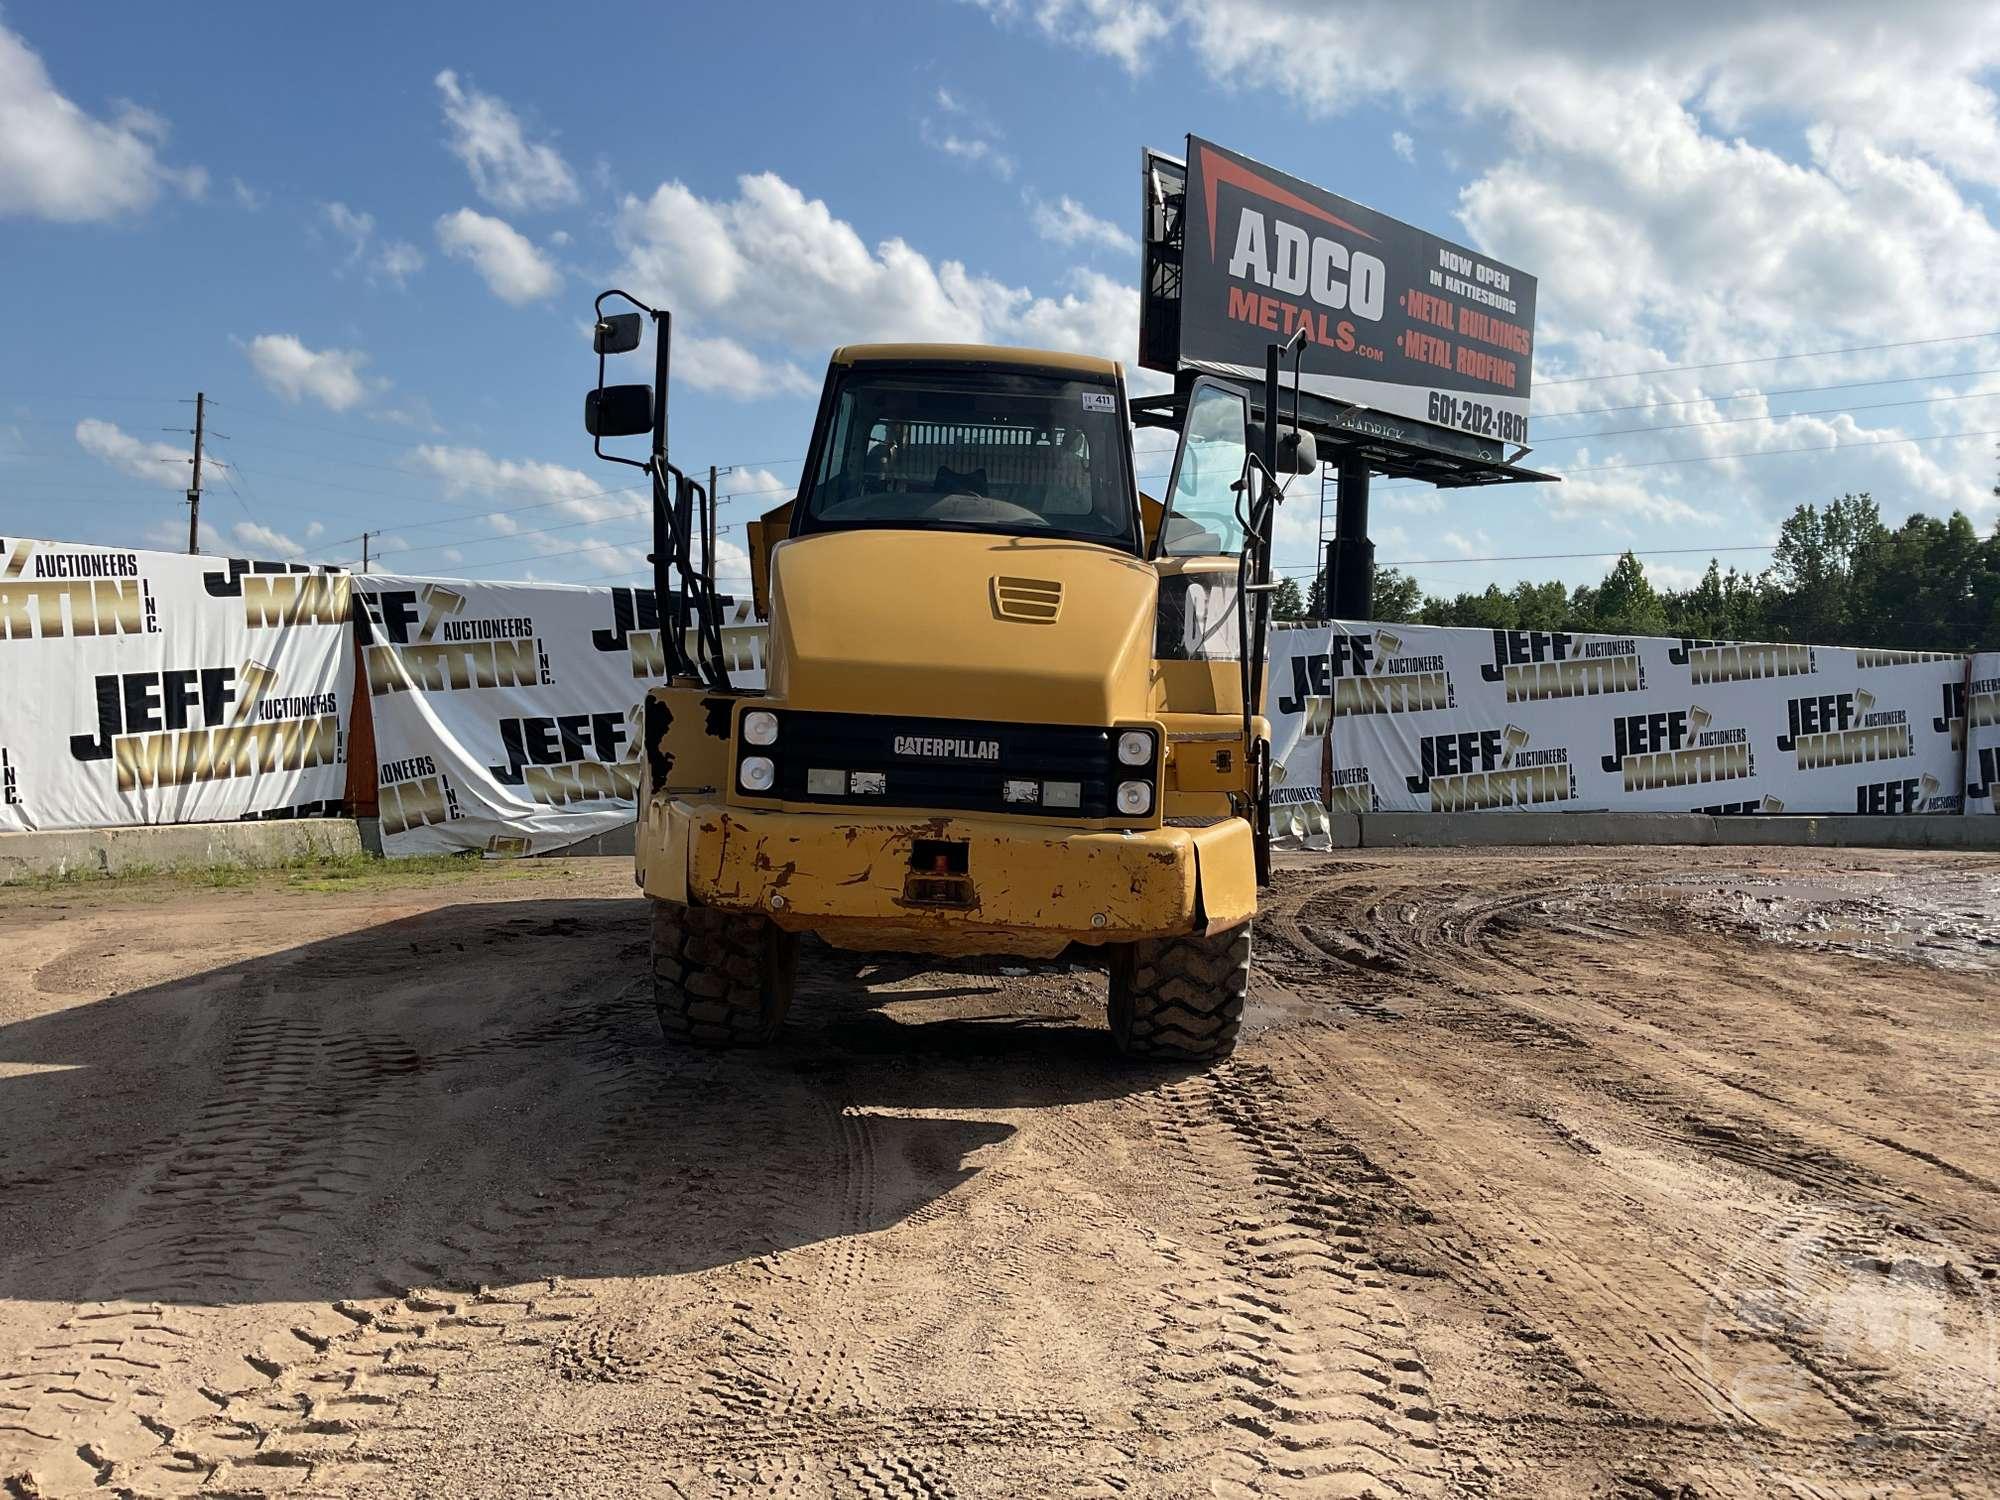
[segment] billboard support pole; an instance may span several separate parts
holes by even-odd
[[[1335,619],[1364,620],[1372,618],[1372,597],[1374,546],[1368,535],[1370,469],[1366,459],[1350,450],[1339,458],[1335,536],[1329,544],[1326,558],[1328,615]]]

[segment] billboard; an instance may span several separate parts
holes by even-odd
[[[1267,345],[1306,331],[1300,381],[1306,392],[1501,445],[1526,443],[1537,280],[1480,252],[1423,231],[1190,135],[1182,198],[1172,219],[1179,252],[1178,276],[1165,277],[1179,326],[1170,328],[1178,366],[1261,379]],[[1158,325],[1142,335],[1142,360],[1157,368],[1167,368]],[[1148,221],[1148,253],[1157,255],[1161,215]],[[1148,287],[1154,301],[1166,287],[1149,264]]]

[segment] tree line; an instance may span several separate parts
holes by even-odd
[[[1844,495],[1822,507],[1802,504],[1783,522],[1771,565],[1759,573],[1724,569],[1712,558],[1700,582],[1687,589],[1656,588],[1633,552],[1623,554],[1598,585],[1522,582],[1449,597],[1426,594],[1412,577],[1392,567],[1375,569],[1374,620],[1452,626],[1744,640],[1940,651],[2000,650],[2000,524],[1984,537],[1961,511],[1944,520],[1916,513],[1893,529],[1882,521],[1877,504],[1865,493]],[[1274,614],[1281,619],[1324,618],[1324,572],[1303,592],[1288,578],[1273,595]]]

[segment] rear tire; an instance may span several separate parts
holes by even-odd
[[[1124,1056],[1151,1060],[1212,1062],[1228,1056],[1234,1049],[1247,994],[1251,948],[1251,925],[1247,923],[1212,937],[1198,933],[1119,945],[1111,954],[1108,1018],[1115,1045]]]
[[[797,940],[760,913],[740,913],[657,900],[653,904],[652,963],[656,1004],[662,1029],[669,1040],[707,1047],[759,1046],[773,1039],[790,1005],[797,960]]]

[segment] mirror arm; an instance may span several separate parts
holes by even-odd
[[[657,321],[661,313],[620,288],[603,291],[594,299],[593,310],[597,319],[602,322],[604,302],[611,297],[621,298]],[[647,469],[651,468],[651,460],[635,460],[603,450],[601,436],[593,435],[593,453],[601,460]],[[659,440],[664,431],[663,411],[665,386],[663,382],[656,386],[655,440],[655,456],[664,453]],[[597,390],[603,390],[607,356],[601,349],[597,354]]]

